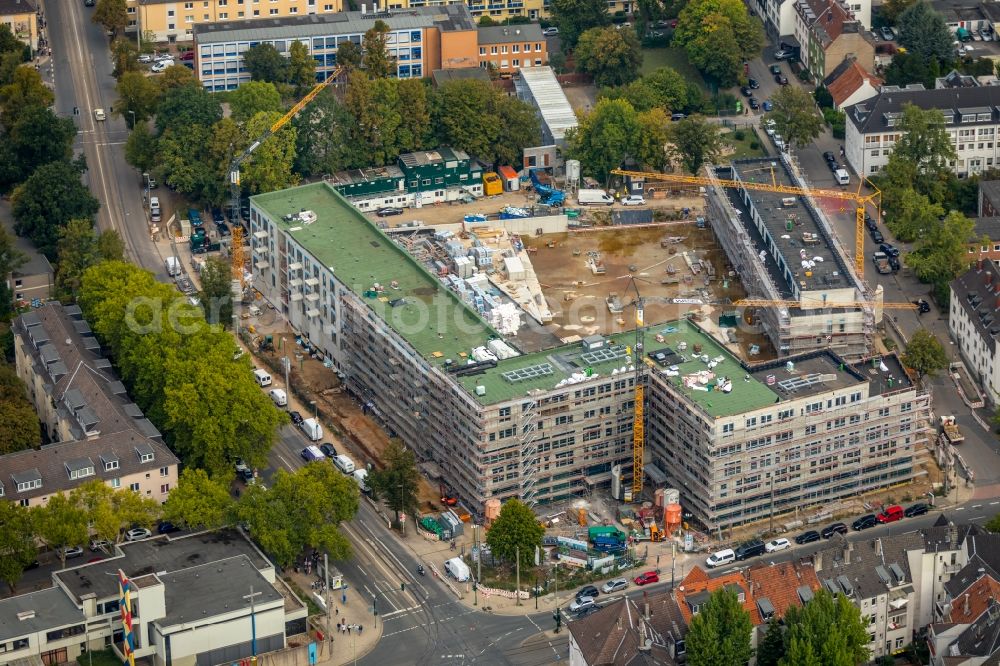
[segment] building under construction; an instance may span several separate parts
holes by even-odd
[[[800,302],[800,308],[764,307],[754,311],[754,322],[771,341],[780,357],[820,349],[829,349],[846,358],[860,358],[870,353],[876,325],[881,316],[881,289],[869,296],[849,267],[844,250],[838,246],[828,220],[809,197],[758,190],[711,187],[707,196],[708,218],[719,240],[751,298]],[[710,169],[712,176],[718,179],[806,187],[782,158],[739,160],[727,166]],[[826,303],[870,302],[871,307],[827,308]]]
[[[356,210],[327,183],[318,183],[251,197],[252,284],[314,348],[321,350],[349,390],[387,429],[415,451],[425,470],[433,469],[470,510],[483,515],[486,500],[518,497],[530,504],[560,501],[627,483],[633,469],[633,418],[637,379],[646,387],[644,405],[648,423],[643,472],[648,487],[676,486],[689,510],[708,527],[735,525],[760,518],[772,505],[777,511],[856,495],[863,491],[907,481],[917,473],[916,452],[928,401],[907,381],[894,357],[853,368],[829,352],[802,356],[761,369],[746,365],[713,337],[709,323],[686,319],[646,325],[644,345],[638,353],[633,332],[587,338],[534,353],[521,353],[515,337],[503,338],[456,289]],[[773,489],[776,502],[768,504],[760,497]]]

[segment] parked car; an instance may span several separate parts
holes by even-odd
[[[781,74],[776,74],[774,77],[775,82],[783,86],[788,84],[788,78]]]
[[[895,247],[891,244],[885,243],[881,243],[879,246],[880,251],[884,252],[887,256],[896,257],[900,256],[900,251]]]
[[[153,62],[153,56],[150,54],[140,54],[138,57],[138,62],[144,64]]]
[[[885,240],[883,236],[879,230],[875,229],[876,230],[871,230],[870,235],[873,241],[880,244]]]
[[[642,195],[629,195],[621,200],[621,204],[625,206],[638,206],[645,205],[646,203]]]
[[[895,34],[891,27],[887,26],[883,26],[880,30],[880,34],[883,39],[887,41],[891,41],[895,39]]]
[[[769,70],[772,75],[776,75],[781,74],[781,69],[780,65],[776,64],[770,66]]]
[[[302,423],[304,419],[299,412],[295,411],[290,411],[289,414],[293,424],[297,426]]]
[[[760,108],[760,104],[755,97],[751,96],[747,102],[749,107],[753,110],[757,110]]]
[[[821,539],[820,533],[814,530],[811,530],[795,536],[795,543],[800,545],[818,541]]]
[[[156,73],[164,72],[166,68],[172,64],[171,62],[164,61],[162,62],[157,62],[153,64],[150,71]]]
[[[828,164],[836,164],[837,158],[832,151],[827,151],[822,154],[825,160]]]
[[[578,597],[570,604],[569,608],[570,612],[577,613],[594,606],[595,602],[594,598],[584,596],[586,597]]]
[[[752,93],[750,88],[746,86],[742,86],[740,89],[740,93],[745,97],[749,97],[753,94]]]
[[[875,514],[868,514],[857,519],[853,522],[851,527],[856,531],[861,531],[875,526],[879,523]]]
[[[156,54],[153,58],[154,62],[160,62],[173,61],[175,56],[169,53],[162,53]]]
[[[989,41],[993,40],[993,34],[992,30],[988,27],[984,27],[979,30],[979,34],[984,41]]]
[[[904,511],[905,517],[914,517],[926,514],[929,510],[929,505],[922,503],[918,503],[909,507]]]
[[[157,529],[157,534],[168,534],[178,532],[182,529],[171,522],[167,521],[163,521],[158,524]]]
[[[919,299],[913,302],[918,306],[918,310],[921,314],[930,312],[930,305],[925,299]],[[924,506],[926,510],[926,506],[927,505],[919,504],[911,508],[919,506]],[[921,515],[919,514],[913,514],[916,515]],[[925,509],[924,513],[926,513]]]
[[[623,590],[627,588],[628,584],[628,580],[624,578],[618,578],[607,582],[601,587],[601,591],[606,594]]]
[[[89,547],[92,552],[106,551],[108,549],[112,546],[111,542],[107,540],[101,539],[92,539],[90,542]]]
[[[673,113],[671,116],[671,121],[674,122],[680,121],[686,119],[687,115],[683,113]]]
[[[190,51],[187,51],[181,54],[180,59],[182,61],[194,61],[195,54],[193,50]]]
[[[760,84],[759,83],[756,79],[752,78],[748,78],[748,86],[751,90],[755,90],[760,88]]]
[[[558,27],[551,27],[545,28],[542,32],[543,36],[554,36],[559,34],[559,30]]]
[[[61,554],[66,559],[71,559],[82,556],[83,552],[83,548],[80,546],[73,546],[71,547],[65,547],[56,549],[57,554]]]
[[[27,571],[36,569],[40,567],[40,562],[36,559],[27,565],[22,568],[22,571]]]
[[[594,605],[586,607],[579,611],[575,613],[575,619],[579,620],[599,611],[601,607],[595,604]]]
[[[392,207],[384,207],[377,210],[376,215],[379,217],[395,216],[402,215],[404,211],[402,208]]]
[[[735,550],[735,555],[737,560],[742,560],[761,555],[766,552],[765,544],[758,539],[753,539],[738,546]]]
[[[125,533],[125,539],[128,541],[137,541],[149,538],[152,534],[149,529],[141,527],[137,527],[129,530]]]
[[[888,261],[890,268],[893,272],[897,272],[901,269],[901,265],[898,257],[889,257]]]
[[[892,505],[887,507],[876,516],[878,522],[884,524],[894,522],[900,520],[904,517],[904,509],[899,505]]]
[[[865,225],[870,231],[877,229],[877,222],[867,213],[865,213],[865,217],[864,219]]]
[[[647,584],[659,582],[658,574],[654,571],[649,571],[641,574],[634,579],[635,585],[642,586]]]
[[[777,60],[785,60],[794,57],[794,52],[790,50],[786,50],[782,49],[775,52],[773,57]]]
[[[338,455],[335,449],[330,443],[324,443],[319,446],[322,453],[329,458],[334,458]]]
[[[832,538],[834,534],[845,534],[849,531],[847,525],[841,522],[836,522],[824,528],[821,533],[823,539],[827,539]]]
[[[248,484],[254,480],[254,474],[252,469],[245,468],[237,473],[243,481]]]
[[[778,538],[765,543],[765,549],[767,553],[772,553],[787,549],[791,547],[790,541],[786,538]]]
[[[576,593],[575,597],[578,599],[585,597],[595,598],[599,595],[599,591],[596,587],[592,585],[588,585],[583,588]]]
[[[762,102],[762,107],[763,111],[768,112],[769,112],[773,110],[773,105],[771,101],[770,100],[766,100]]]

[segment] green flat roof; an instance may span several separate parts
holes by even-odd
[[[684,319],[646,327],[644,334],[644,346],[647,354],[669,347],[689,360],[677,364],[679,375],[668,379],[673,386],[688,397],[712,417],[720,417],[759,409],[775,403],[779,396],[765,384],[752,376],[744,382],[747,372],[735,356],[694,324]],[[473,395],[477,386],[485,388],[485,395],[475,397],[484,405],[515,399],[534,389],[551,390],[562,380],[588,369],[599,376],[610,376],[613,369],[629,365],[627,357],[589,363],[579,342],[548,350],[501,361],[496,367],[482,374],[455,378]],[[683,384],[683,377],[709,368],[700,358],[695,358],[693,349],[696,344],[701,345],[701,356],[707,355],[711,359],[724,357],[711,371],[732,381],[732,392],[704,391],[689,388]],[[630,347],[634,341],[634,332],[608,336],[613,346]],[[535,367],[534,375],[517,381],[507,373]],[[537,370],[547,364],[553,374],[542,374]],[[682,352],[677,349],[680,342],[687,342],[687,349]],[[663,343],[656,341],[657,334],[663,337]]]
[[[492,337],[500,337],[469,307],[358,211],[327,183],[320,182],[251,197],[253,202],[276,224],[298,242],[317,260],[329,268],[343,284],[362,297],[372,310],[411,345],[422,356],[433,364],[443,366],[446,358],[461,364],[460,352],[470,353],[473,348],[484,345]],[[284,221],[283,215],[298,213],[302,210],[314,211],[318,218],[311,224]],[[377,282],[386,288],[378,299],[364,296]],[[393,307],[388,302],[403,298],[405,303]],[[394,280],[398,283],[398,290],[389,287]]]

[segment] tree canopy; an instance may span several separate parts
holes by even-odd
[[[373,498],[381,498],[395,514],[405,513],[415,518],[418,513],[419,502],[418,495],[420,477],[416,467],[416,460],[413,450],[405,446],[399,438],[392,438],[385,450],[383,460],[385,467],[381,470],[373,470],[369,473],[367,485],[371,488]]]
[[[536,548],[541,548],[544,529],[531,509],[518,499],[509,499],[504,503],[498,516],[491,525],[486,537],[486,541],[494,555],[504,561],[513,564],[519,554],[521,566],[529,566],[534,560]]]
[[[273,83],[262,81],[250,81],[243,84],[229,94],[228,100],[230,105],[231,117],[238,122],[244,122],[251,118],[259,112],[282,112],[283,108],[280,94]]]
[[[60,230],[72,219],[92,219],[99,209],[99,202],[81,182],[81,177],[85,167],[81,158],[72,163],[64,160],[55,161],[38,167],[26,181],[15,189],[12,196],[12,212],[15,222],[15,231],[18,235],[28,237],[39,251],[45,254],[51,261],[55,261]]]
[[[742,666],[748,662],[752,654],[751,635],[753,628],[750,616],[740,603],[735,592],[723,587],[713,592],[697,614],[692,617],[686,637],[687,663],[691,666]]]
[[[235,510],[235,504],[229,493],[229,489],[223,481],[213,479],[202,469],[186,468],[182,471],[177,487],[172,490],[163,506],[163,519],[183,528],[204,529],[216,529],[230,524]]]
[[[899,33],[898,42],[917,58],[926,62],[934,60],[941,64],[951,62],[954,58],[953,35],[942,14],[933,9],[928,0],[919,0],[900,13],[897,25]]]
[[[822,588],[804,607],[791,606],[783,618],[787,628],[785,636],[786,652],[779,662],[780,666],[800,666],[804,664],[829,664],[849,666],[866,663],[869,659],[867,622],[862,620],[860,609],[843,595],[832,595]]]
[[[685,49],[690,61],[701,71],[716,81],[720,87],[727,87],[737,84],[742,74],[744,61],[758,57],[764,42],[763,28],[759,20],[749,15],[746,5],[740,0],[691,0],[680,12],[672,43]]]
[[[589,29],[609,25],[611,21],[607,8],[607,3],[602,0],[552,0],[549,7],[553,22],[559,27],[559,35],[562,48],[564,52],[572,51],[576,46],[581,35]]]
[[[289,65],[288,60],[271,44],[262,43],[251,47],[243,53],[243,62],[253,81],[263,81],[277,83],[287,81]]]
[[[578,70],[591,75],[598,86],[619,86],[630,82],[638,77],[642,62],[641,45],[633,29],[617,29],[610,27],[600,27],[587,30],[579,38],[574,55]]]
[[[918,328],[911,337],[907,344],[901,360],[909,367],[916,371],[921,376],[933,376],[938,370],[942,370],[948,367],[949,361],[946,350],[936,336],[925,328]]]
[[[31,402],[28,398],[26,388],[13,367],[0,359],[0,456],[29,448],[36,448],[41,445],[41,430],[38,417]]]
[[[800,148],[814,141],[822,131],[824,122],[822,117],[817,111],[815,103],[809,93],[799,86],[783,86],[772,96],[773,104],[773,110],[766,116],[775,122],[775,131],[783,136],[788,144]]]
[[[0,505],[0,536],[0,580],[8,584],[12,593],[16,593],[15,586],[26,568],[36,559],[36,549],[34,543],[34,530],[30,510],[15,502],[3,501]]]
[[[362,52],[361,65],[371,79],[382,79],[387,78],[395,72],[395,62],[389,51],[388,43],[390,27],[379,18],[368,31],[363,35],[361,48]]]
[[[72,144],[77,131],[72,119],[58,117],[51,109],[38,106],[34,106],[24,110],[16,116],[14,122],[8,126],[0,141],[0,191],[9,191],[13,186],[26,180],[39,167],[50,162],[71,160],[72,154]]]
[[[92,16],[92,22],[102,26],[114,37],[120,33],[124,32],[128,22],[127,7],[126,0],[97,0]]]
[[[698,175],[702,167],[706,164],[717,160],[722,153],[723,143],[718,125],[696,115],[687,117],[671,125],[669,135],[673,148],[673,156],[683,167],[687,171],[693,175]]]

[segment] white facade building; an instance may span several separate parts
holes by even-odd
[[[949,332],[969,370],[978,381],[983,391],[994,405],[1000,402],[1000,349],[997,342],[1000,331],[1000,266],[991,259],[977,261],[975,266],[951,283],[950,290]]]

